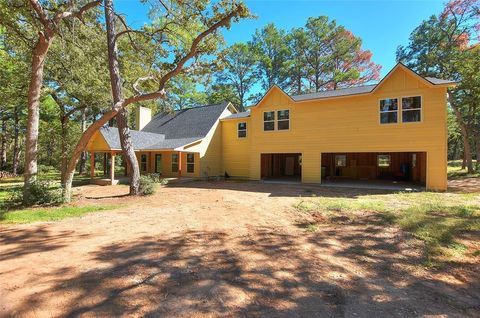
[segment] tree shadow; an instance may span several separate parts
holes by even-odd
[[[430,315],[473,316],[480,312],[479,283],[474,277],[463,285],[450,285],[428,276],[415,275],[411,267],[423,261],[417,247],[400,235],[386,231],[370,216],[342,226],[320,228],[317,233],[287,233],[279,229],[257,227],[244,234],[234,235],[228,232],[189,230],[169,236],[161,235],[141,237],[133,241],[127,241],[106,245],[91,253],[90,259],[96,266],[83,272],[70,268],[63,268],[42,278],[53,286],[43,292],[29,295],[14,312],[18,315],[27,315],[53,299],[62,298],[61,316],[112,316],[179,317],[215,316],[240,317],[400,317]]]

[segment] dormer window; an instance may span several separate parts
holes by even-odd
[[[273,111],[267,111],[269,112],[264,112],[264,131],[273,131],[275,128],[275,112]]]
[[[237,134],[238,138],[246,138],[247,134],[247,124],[244,122],[240,122],[242,123],[238,123],[238,125]]]
[[[380,100],[380,123],[382,124],[397,123],[398,121],[398,99],[394,98],[390,99],[384,99]]]

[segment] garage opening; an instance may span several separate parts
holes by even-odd
[[[380,185],[399,184],[425,186],[426,180],[426,152],[369,152],[367,153],[322,153],[322,180],[325,183],[346,183],[353,180],[357,184],[361,182]]]
[[[277,154],[261,154],[261,178],[264,180],[274,180],[297,181],[301,181],[301,159],[302,157],[300,153],[281,153]]]

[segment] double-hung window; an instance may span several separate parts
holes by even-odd
[[[195,167],[194,158],[194,154],[192,153],[188,153],[187,156],[187,173],[194,173],[194,165]]]
[[[246,138],[247,134],[247,124],[244,122],[240,122],[239,124],[238,122],[238,127],[237,132],[238,138]]]
[[[172,154],[172,158],[171,163],[172,172],[178,172],[179,168],[179,158],[177,153],[173,153],[175,154]]]
[[[289,128],[289,110],[279,110],[281,111],[277,111],[277,129],[280,130],[288,130]]]
[[[402,100],[402,122],[420,122],[421,120],[421,97],[419,96],[416,96],[412,97],[403,97]]]
[[[141,157],[141,162],[140,167],[141,165],[141,170],[142,172],[146,172],[147,170],[147,154],[142,154]]]
[[[394,98],[390,99],[384,99],[380,100],[380,123],[382,124],[397,123],[398,121],[398,99]]]
[[[273,111],[267,111],[269,112],[264,112],[264,131],[273,131],[275,128],[275,112]]]

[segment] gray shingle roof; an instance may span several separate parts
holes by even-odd
[[[164,134],[166,139],[195,138],[200,139],[206,136],[208,132],[228,105],[228,103],[226,102],[221,104],[201,106],[180,110],[173,113],[160,113],[154,116],[152,120],[140,131],[160,134]]]
[[[228,116],[222,119],[228,119],[245,118],[250,117],[250,111],[244,111],[246,112],[235,113]]]
[[[372,91],[376,87],[376,83],[371,85],[369,85],[354,87],[346,88],[333,90],[317,92],[313,93],[298,95],[290,96],[295,101],[301,101],[313,99],[329,98],[336,97],[352,95],[368,93]]]
[[[426,80],[435,85],[450,84],[454,84],[458,82],[452,80],[448,80],[440,79],[432,77],[424,77]]]
[[[221,104],[201,106],[177,111],[173,114],[167,113],[158,113],[141,131],[131,130],[132,142],[135,150],[174,149],[192,143],[205,137],[227,106],[227,102]],[[121,149],[119,137],[118,129],[114,127],[102,127],[100,131],[111,149]]]

